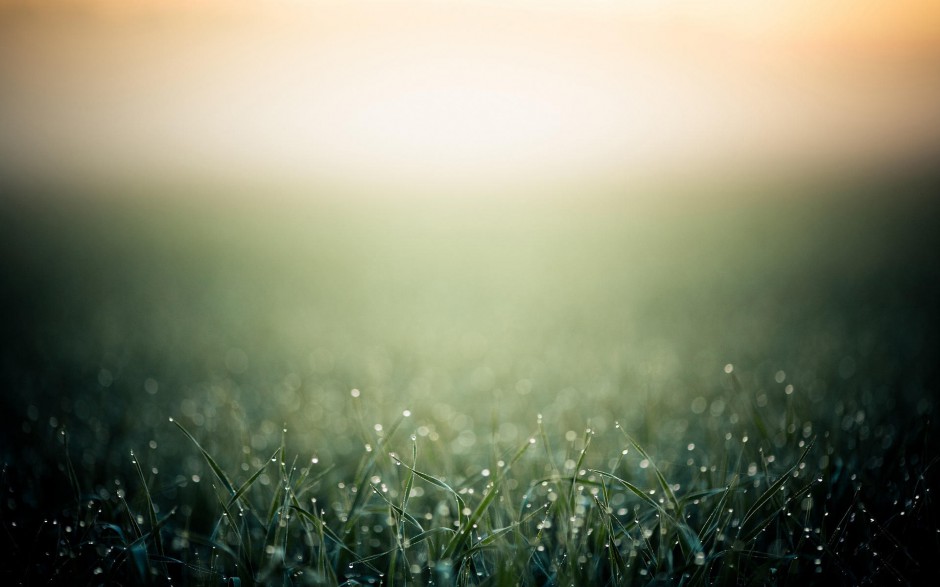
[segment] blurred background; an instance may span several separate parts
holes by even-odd
[[[187,475],[203,466],[166,419],[177,418],[231,462],[275,450],[285,424],[295,449],[341,463],[362,453],[362,429],[378,431],[409,409],[407,428],[460,462],[525,442],[541,418],[552,430],[610,430],[618,420],[651,446],[714,433],[746,414],[726,400],[729,369],[741,376],[758,406],[797,397],[811,413],[867,414],[900,434],[900,414],[929,415],[934,401],[938,280],[936,170],[940,129],[940,7],[927,0],[646,2],[150,2],[0,2],[0,283],[4,460],[45,466],[53,433],[65,424],[72,434],[76,466],[93,478],[125,462],[128,449],[160,448]]]
[[[848,165],[889,165],[920,155],[938,143],[940,9],[927,0],[804,1],[751,3],[739,0],[588,2],[383,1],[375,2],[221,2],[74,0],[56,3],[4,0],[2,7],[2,168],[5,175],[35,175],[43,178],[145,181],[155,178],[214,179],[236,185],[246,180],[320,182],[398,197],[419,192],[441,200],[456,194],[513,193],[566,181],[586,193],[598,181],[618,184],[658,172],[668,177],[833,171]]]

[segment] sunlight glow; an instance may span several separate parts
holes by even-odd
[[[839,3],[718,1],[610,2],[406,2],[138,3],[74,0],[69,13],[41,4],[12,1],[0,6],[0,82],[7,90],[0,115],[2,172],[100,176],[154,174],[318,179],[402,186],[466,187],[621,177],[654,169],[719,168],[870,157],[914,151],[940,140],[940,120],[933,105],[940,100],[940,83],[927,74],[940,60],[939,11],[920,1]]]

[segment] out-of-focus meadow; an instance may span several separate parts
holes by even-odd
[[[103,460],[116,467],[136,444],[174,434],[166,425],[169,415],[185,420],[227,449],[274,450],[285,423],[296,447],[338,460],[360,449],[358,418],[385,425],[404,409],[411,410],[414,428],[452,455],[484,455],[528,438],[539,414],[551,428],[608,430],[617,419],[639,427],[641,438],[681,435],[727,378],[722,367],[731,362],[757,393],[781,397],[787,384],[820,412],[865,401],[878,414],[931,410],[937,284],[934,179],[921,177],[858,184],[712,187],[740,192],[716,199],[687,199],[677,208],[673,192],[644,199],[586,197],[564,201],[406,206],[381,201],[268,204],[245,200],[160,204],[122,199],[7,199],[4,304],[10,311],[4,338],[8,438],[42,438],[58,423],[68,425],[85,452],[78,465],[94,476]],[[355,411],[349,391],[359,389],[362,414]]]
[[[579,474],[572,458],[593,437],[584,465],[616,472],[626,452],[618,424],[686,487],[727,488],[733,475],[704,482],[697,474],[758,444],[767,484],[817,438],[811,473],[841,508],[864,481],[892,487],[879,512],[933,513],[902,502],[924,488],[890,485],[912,470],[923,476],[937,456],[935,433],[940,238],[937,105],[935,12],[914,1],[842,18],[805,7],[774,12],[725,2],[717,13],[532,6],[385,4],[347,9],[326,2],[309,8],[169,4],[122,9],[106,2],[72,3],[66,12],[12,2],[0,8],[0,260],[0,449],[5,469],[7,555],[26,548],[16,525],[58,515],[74,491],[105,503],[136,482],[129,455],[143,463],[155,514],[182,507],[184,520],[163,530],[209,534],[217,502],[207,495],[213,467],[169,419],[184,425],[233,478],[246,479],[279,447],[330,472],[313,491],[326,503],[363,471],[363,451],[418,451],[430,474],[472,486],[532,437],[545,445],[520,466],[518,491],[552,473]],[[810,565],[851,583],[853,555]],[[212,562],[186,560],[171,576],[215,572]],[[888,550],[914,560],[931,547],[895,542]],[[790,551],[774,545],[773,562],[785,569]],[[357,512],[353,507],[329,506],[343,523]],[[427,555],[409,572],[427,579]],[[278,485],[274,472],[250,480]]]

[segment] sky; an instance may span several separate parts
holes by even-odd
[[[924,0],[803,0],[755,2],[736,0],[487,2],[474,0],[357,2],[273,0],[263,2],[67,0],[59,1],[0,0],[0,175],[70,178],[187,177],[334,182],[338,185],[395,186],[404,190],[484,190],[572,181],[615,181],[648,173],[685,174],[887,165],[936,153],[940,133],[940,4]]]

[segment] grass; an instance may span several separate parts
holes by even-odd
[[[415,217],[412,210],[353,210],[334,204],[272,216],[194,208],[125,207],[90,200],[83,209],[15,201],[20,220],[2,237],[4,307],[16,309],[1,336],[0,578],[7,584],[339,585],[922,584],[931,576],[940,533],[933,492],[938,480],[935,417],[938,277],[931,178],[861,188],[852,186],[841,196],[770,203],[690,203],[681,212],[624,206],[482,209]]]
[[[106,496],[83,487],[72,471],[67,431],[57,432],[74,498],[49,511],[40,524],[23,529],[18,508],[3,508],[7,552],[23,563],[6,571],[13,582],[228,585],[271,584],[484,584],[501,585],[668,584],[789,583],[908,583],[922,579],[938,539],[931,481],[936,478],[936,455],[925,453],[927,424],[912,422],[901,445],[864,435],[858,417],[815,423],[812,430],[799,417],[804,408],[782,389],[779,396],[723,435],[699,436],[670,461],[656,459],[617,424],[602,441],[590,428],[576,439],[556,439],[537,422],[528,441],[499,453],[487,467],[458,474],[428,447],[431,441],[409,433],[410,418],[401,417],[386,429],[361,429],[366,447],[350,478],[328,463],[288,454],[285,431],[280,446],[253,471],[230,473],[180,421],[167,422],[204,462],[204,477],[174,480],[180,488],[194,488],[187,499],[159,500],[167,474],[151,474],[138,453],[126,455],[135,473]],[[851,462],[850,441],[869,458],[884,461],[878,469]],[[3,490],[13,502],[21,493],[6,467]],[[749,394],[735,383],[735,393]]]

